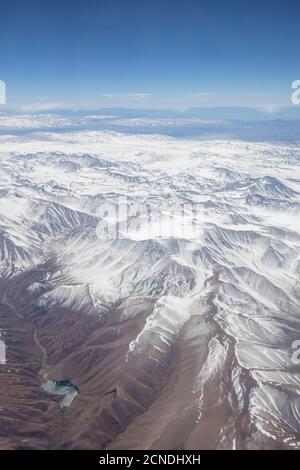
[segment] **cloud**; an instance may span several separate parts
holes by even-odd
[[[27,112],[38,112],[45,111],[62,110],[66,108],[66,103],[58,102],[45,102],[41,101],[43,102],[38,102],[26,104],[22,106],[22,111]]]
[[[146,99],[152,96],[152,94],[150,93],[105,93],[101,95],[108,99],[122,99],[137,100],[141,100]]]
[[[279,111],[280,111],[280,106],[279,106],[275,104],[269,104],[265,105],[262,109],[262,111],[269,114],[276,113]]]
[[[145,99],[151,96],[153,96],[149,93],[135,93],[131,94],[127,94],[127,98],[132,99]]]
[[[216,92],[212,91],[201,91],[193,93],[194,96],[203,97],[216,95]]]
[[[120,95],[109,93],[105,93],[101,95],[103,96],[102,97],[109,99],[114,99],[118,96]]]

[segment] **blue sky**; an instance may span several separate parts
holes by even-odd
[[[290,105],[291,82],[300,78],[300,66],[299,55],[300,33],[299,21],[300,7],[299,1],[235,0],[110,0],[62,1],[12,0],[1,2],[0,21],[0,78],[7,83],[8,104],[17,104],[27,109],[41,109],[72,106],[80,108],[122,106],[162,108],[167,107],[184,108],[194,106],[254,106],[267,108],[271,111],[278,107]]]

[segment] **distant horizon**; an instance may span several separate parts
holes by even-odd
[[[33,115],[38,114],[75,115],[80,115],[84,116],[90,113],[107,115],[114,114],[129,117],[162,117],[173,118],[180,117],[201,118],[206,119],[210,118],[215,119],[240,120],[275,120],[279,119],[290,120],[300,119],[300,106],[292,105],[274,109],[254,106],[196,106],[184,108],[168,107],[164,108],[150,107],[133,107],[111,106],[103,107],[95,105],[94,106],[80,107],[73,105],[62,107],[48,106],[44,103],[37,103],[34,105],[26,105],[19,107],[15,107],[7,105],[0,107],[0,115],[13,114],[24,114]]]

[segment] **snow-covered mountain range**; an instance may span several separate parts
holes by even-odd
[[[3,394],[8,394],[1,406],[0,442],[3,448],[178,448],[183,449],[300,448],[300,367],[293,359],[293,343],[300,338],[300,146],[296,144],[255,143],[233,140],[187,140],[158,135],[138,135],[96,130],[55,132],[51,129],[33,133],[0,136],[0,244],[1,334],[7,345],[7,364],[1,367]],[[123,196],[131,204],[149,205],[164,219],[167,204],[200,204],[204,209],[202,233],[198,240],[174,237],[125,237],[121,225],[116,238],[99,238],[99,227],[105,218],[102,206],[116,204]],[[58,395],[47,393],[47,381],[76,388],[75,398],[66,406],[59,406]]]

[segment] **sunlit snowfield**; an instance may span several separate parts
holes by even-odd
[[[255,143],[233,140],[188,140],[159,135],[138,135],[96,130],[55,132],[51,127],[29,134],[6,133],[2,122],[0,173],[0,239],[1,281],[0,329],[7,348],[7,364],[0,367],[0,448],[11,448],[226,449],[300,448],[300,367],[292,358],[294,341],[300,339],[300,146],[296,144]],[[166,201],[204,205],[203,236],[198,241],[174,238],[157,239],[121,237],[114,240],[98,238],[97,231],[102,205],[118,201],[120,196],[126,196],[130,202],[142,202],[163,211]],[[73,391],[72,399],[63,407],[60,396],[47,392],[47,382]]]

